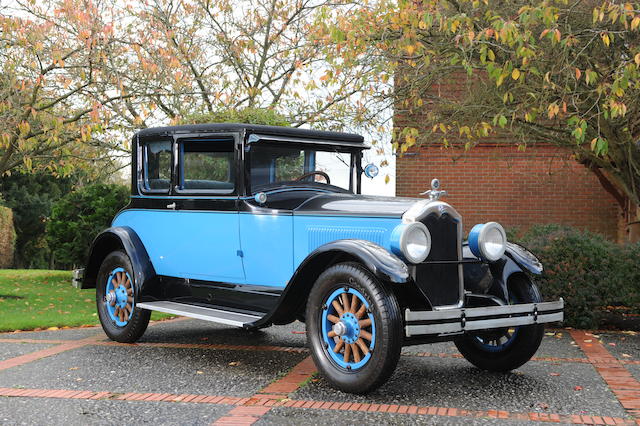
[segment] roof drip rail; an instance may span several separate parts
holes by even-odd
[[[298,143],[314,145],[323,145],[345,147],[350,147],[362,149],[369,149],[370,147],[361,142],[333,140],[327,140],[307,138],[290,137],[288,136],[273,135],[257,134],[253,133],[248,136],[247,143],[254,143],[267,141],[270,142],[277,142]]]

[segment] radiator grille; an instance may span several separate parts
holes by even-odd
[[[459,261],[458,254],[458,221],[446,212],[440,216],[432,213],[421,221],[428,229],[432,237],[432,247],[429,255],[425,262],[416,266],[416,283],[434,306],[456,305],[460,298],[460,275],[458,263],[428,263],[440,261]]]

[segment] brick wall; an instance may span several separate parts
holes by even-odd
[[[620,238],[619,219],[621,212],[613,197],[605,191],[593,173],[573,160],[568,152],[552,146],[544,145],[529,146],[525,151],[518,151],[516,147],[494,144],[477,146],[466,152],[460,149],[446,149],[434,146],[411,150],[397,159],[397,173],[396,195],[413,197],[430,188],[430,180],[435,177],[439,178],[443,189],[448,191],[450,195],[443,198],[462,214],[466,233],[474,224],[490,221],[500,222],[505,228],[514,227],[525,230],[533,224],[550,223],[565,224],[601,233],[614,240]]]

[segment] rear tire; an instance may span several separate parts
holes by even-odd
[[[330,267],[319,276],[311,291],[307,304],[306,313],[307,336],[314,362],[323,377],[335,388],[345,392],[363,394],[378,388],[392,375],[399,359],[402,345],[402,321],[399,306],[394,294],[387,290],[367,269],[356,263],[342,263]],[[342,333],[335,335],[335,329]]]
[[[470,363],[483,370],[498,372],[506,372],[518,368],[530,360],[539,348],[544,334],[544,324],[515,327],[512,332],[508,329],[500,329],[474,333],[470,333],[454,342],[460,352]],[[509,291],[512,297],[512,303],[535,303],[544,302],[536,285],[528,278],[524,276],[517,276],[509,281]]]
[[[135,287],[133,270],[129,257],[122,251],[114,251],[105,257],[98,272],[96,286],[96,301],[98,314],[103,330],[110,339],[123,343],[131,343],[136,341],[144,334],[150,319],[151,311],[137,307],[137,296]]]

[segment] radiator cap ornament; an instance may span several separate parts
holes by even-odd
[[[427,195],[428,199],[431,200],[437,200],[442,196],[447,195],[447,191],[442,191],[438,188],[440,188],[440,183],[439,179],[435,178],[431,180],[431,189],[424,192],[419,195]]]

